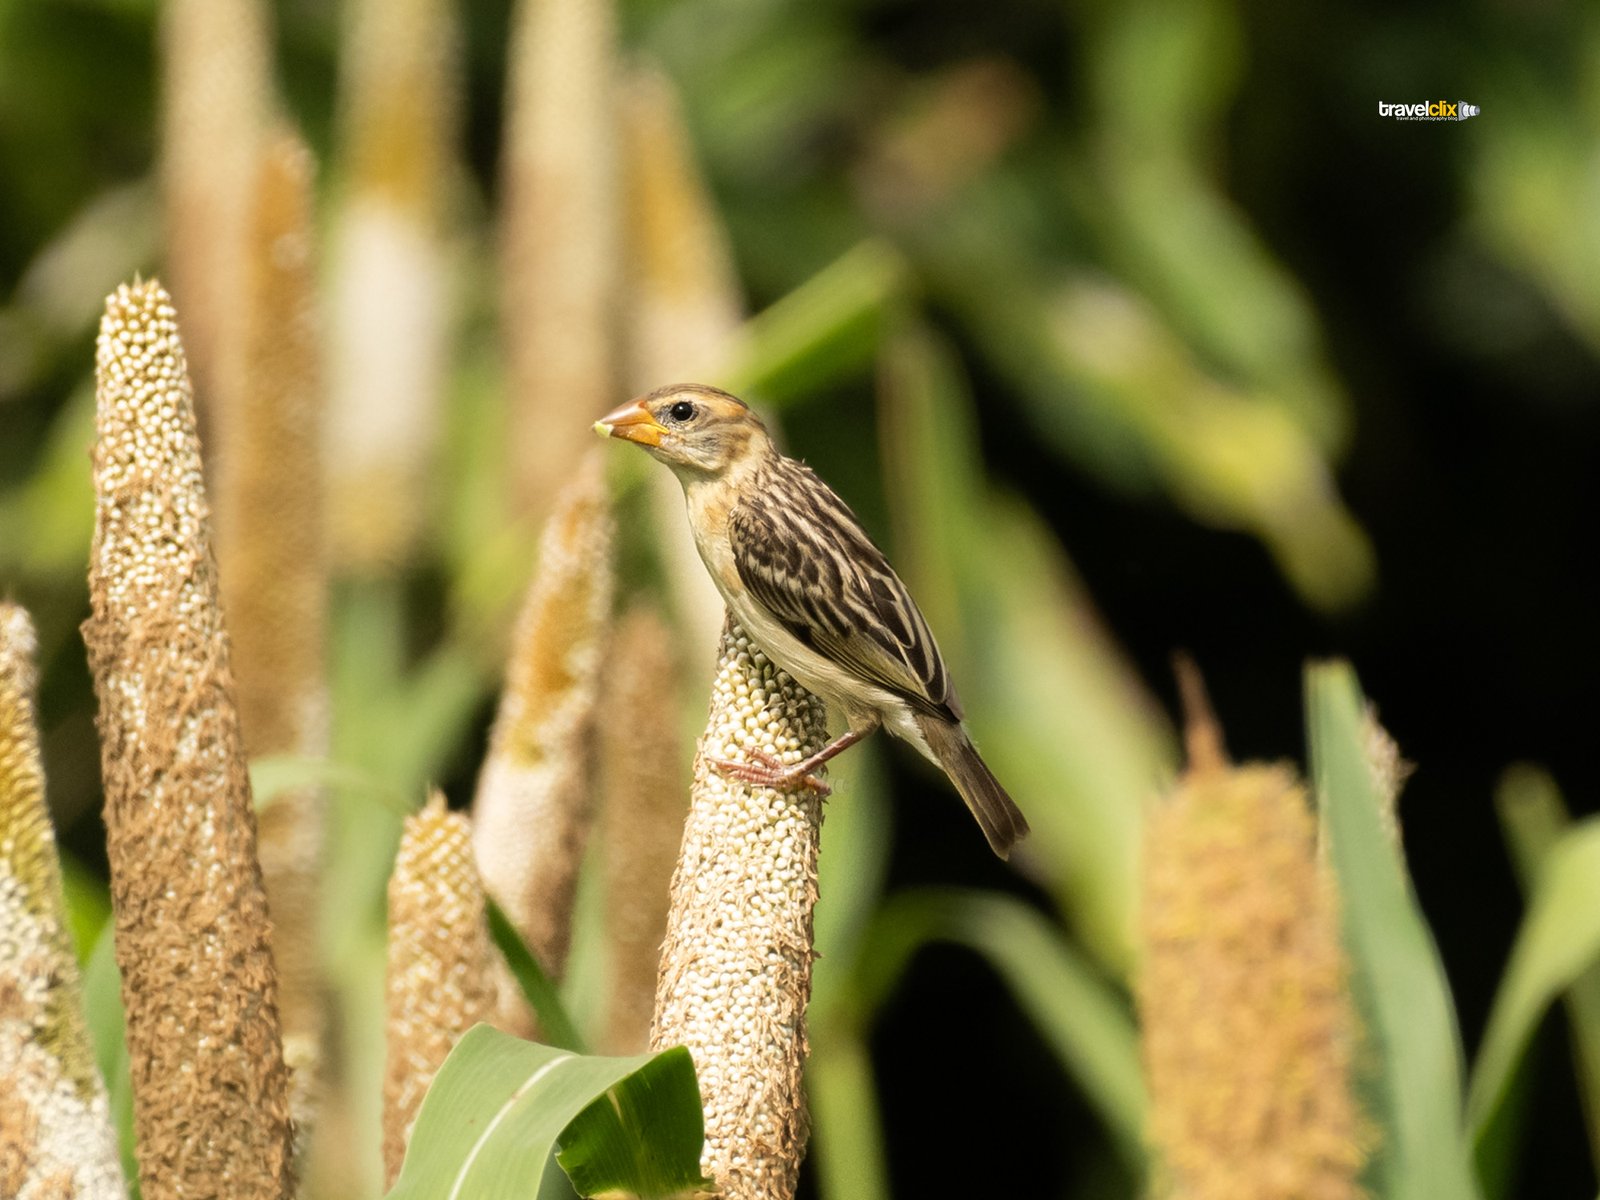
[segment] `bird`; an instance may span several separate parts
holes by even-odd
[[[763,786],[828,788],[812,772],[881,727],[910,744],[945,773],[972,812],[994,852],[1003,859],[1030,828],[1026,819],[976,750],[964,724],[964,713],[933,635],[904,584],[848,506],[809,466],[780,452],[762,420],[745,402],[725,391],[701,384],[674,384],[651,391],[615,409],[593,425],[599,435],[636,444],[673,471],[682,485],[694,543],[731,615],[768,657],[845,719],[847,730],[816,753],[793,765],[764,754],[755,762],[712,761],[724,776]]]

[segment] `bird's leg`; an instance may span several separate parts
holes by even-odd
[[[876,731],[880,723],[875,717],[870,723],[860,728],[851,728],[816,753],[797,763],[785,764],[766,751],[753,749],[748,752],[754,762],[739,762],[722,759],[710,759],[710,765],[724,775],[753,785],[785,789],[801,784],[827,797],[831,792],[831,787],[811,773],[842,752]]]

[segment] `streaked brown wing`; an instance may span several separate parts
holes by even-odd
[[[808,467],[782,458],[758,476],[755,489],[730,513],[729,528],[738,574],[748,590],[798,639],[865,681],[894,692],[924,712],[958,721],[961,714],[935,641],[908,591],[847,507]]]

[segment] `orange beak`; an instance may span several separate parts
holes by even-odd
[[[612,437],[650,447],[658,446],[665,428],[655,420],[641,400],[634,400],[616,409],[594,424],[594,430],[603,437]]]

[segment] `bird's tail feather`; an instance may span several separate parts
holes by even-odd
[[[984,762],[961,726],[943,719],[919,714],[917,719],[925,740],[941,766],[952,781],[980,826],[994,852],[1002,859],[1007,859],[1014,843],[1027,835],[1030,827],[1024,816]]]

